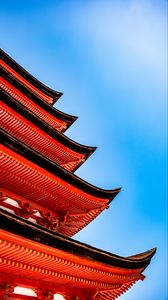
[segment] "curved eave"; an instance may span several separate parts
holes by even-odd
[[[26,145],[15,138],[3,130],[1,130],[2,144],[3,144],[8,148],[23,156],[30,161],[37,165],[56,176],[79,189],[93,196],[99,197],[105,199],[109,202],[119,193],[120,189],[121,188],[110,190],[105,190],[97,187],[91,184],[78,177],[74,174],[66,170],[57,164],[51,161],[31,148]]]
[[[65,216],[66,213],[66,217],[62,223],[62,218],[60,218],[58,214],[60,207],[61,203],[54,201],[53,203],[53,207],[49,207],[52,205],[52,199],[46,199],[46,202],[41,205],[36,203],[36,196],[32,197],[32,201],[27,193],[27,199],[25,193],[24,196],[26,197],[21,197],[19,196],[22,192],[17,191],[17,195],[8,190],[15,186],[15,182],[13,180],[13,184],[9,184],[9,189],[3,189],[3,182],[0,191],[0,207],[17,215],[25,218],[24,209],[18,210],[17,206],[21,207],[26,207],[26,203],[33,207],[37,214],[31,214],[31,220],[29,215],[28,219],[33,222],[42,226],[60,234],[69,237],[73,236],[93,221],[103,211],[107,208],[103,203],[100,208],[100,203],[91,203],[95,209],[89,209],[87,205],[86,206],[81,203],[79,198],[77,205],[78,207],[78,213],[73,214],[74,206],[69,203],[69,204],[65,211],[62,207],[62,211]],[[43,217],[46,213],[52,216],[46,223]],[[68,193],[62,197],[62,202],[64,202],[65,198],[68,199]],[[55,220],[59,221],[55,227]],[[24,186],[24,191],[27,189],[25,184]],[[6,176],[4,174],[4,182]],[[35,195],[35,193],[32,194]],[[41,196],[38,197],[41,198]]]
[[[141,253],[127,257],[128,260],[129,258],[129,260],[138,262],[139,261],[143,261],[145,262],[146,260],[147,265],[144,266],[143,269],[144,270],[150,262],[150,261],[156,252],[157,250],[157,248],[153,248],[149,250],[142,253]]]
[[[0,209],[1,221],[0,227],[3,229],[23,237],[42,244],[50,247],[65,251],[65,252],[77,255],[80,257],[83,257],[93,261],[116,267],[128,269],[132,270],[135,269],[140,269],[144,270],[149,264],[156,251],[156,247],[146,252],[133,256],[133,258],[129,257],[122,257],[96,248],[91,246],[63,236],[43,228],[36,224],[32,224],[28,221],[4,211],[3,209]]]
[[[53,98],[52,104],[54,104],[63,94],[63,93],[56,91],[52,89],[45,85],[33,76],[28,72],[14,60],[6,53],[1,49],[0,50],[1,59],[6,63],[20,75],[29,82],[42,92],[47,95]]]
[[[59,110],[49,104],[45,101],[39,97],[24,85],[23,85],[10,73],[1,67],[1,76],[16,88],[21,92],[27,96],[31,100],[41,107],[50,114],[54,117],[55,117],[67,123],[66,129],[67,129],[76,121],[78,117],[70,115]]]
[[[85,161],[96,149],[96,147],[93,147],[82,145],[72,140],[66,136],[62,133],[54,129],[48,124],[43,120],[37,117],[34,113],[29,110],[23,105],[17,101],[7,93],[4,91],[0,91],[1,102],[2,101],[9,106],[14,110],[38,127],[50,136],[68,148],[78,153],[85,155]],[[82,162],[76,167],[78,168],[82,163]]]

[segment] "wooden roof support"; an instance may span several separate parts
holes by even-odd
[[[2,118],[2,128],[1,132],[2,142],[1,149],[2,155],[0,160],[1,168],[0,213],[0,299],[5,300],[55,300],[54,294],[58,293],[64,296],[66,300],[114,300],[124,293],[136,282],[144,279],[143,271],[149,264],[156,251],[155,248],[146,252],[127,257],[122,257],[96,248],[69,238],[88,224],[106,208],[119,192],[121,188],[110,190],[105,190],[97,187],[83,180],[72,173],[87,159],[96,148],[81,145],[69,139],[62,134],[77,118],[55,109],[52,105],[62,94],[44,85],[25,70],[4,52],[0,50],[1,57],[0,62],[2,77],[0,77]],[[31,296],[19,294],[17,287],[28,288]]]
[[[21,161],[29,164],[28,162],[29,160],[31,165],[33,163],[34,168],[36,169],[40,168],[42,174],[46,174],[48,172],[57,177],[61,180],[63,180],[75,188],[77,188],[80,194],[83,192],[90,194],[90,196],[97,197],[104,200],[109,203],[120,191],[120,188],[109,190],[102,189],[95,186],[91,184],[80,178],[74,174],[69,172],[58,165],[54,163],[38,153],[38,152],[33,150],[33,149],[22,143],[4,130],[0,130],[0,135],[2,139],[3,146],[0,147],[5,150],[3,151],[11,152],[11,154],[18,157]]]
[[[74,171],[83,163],[87,160],[96,148],[94,147],[89,147],[81,145],[73,141],[61,133],[49,127],[42,121],[42,122],[26,109],[14,102],[10,98],[5,96],[6,95],[1,94],[0,114],[1,118],[1,128],[9,132],[9,133],[36,150],[51,160],[57,163],[70,171]]]
[[[53,107],[49,105],[41,99],[36,96],[30,92],[27,91],[25,87],[21,85],[17,82],[15,78],[11,78],[9,74],[4,72],[4,70],[1,70],[1,75],[4,77],[0,77],[0,85],[1,89],[10,95],[14,98],[20,103],[21,103],[31,111],[33,112],[39,117],[44,120],[54,128],[62,132],[63,132],[71,126],[77,118],[78,117],[74,116],[64,113]]]
[[[62,236],[41,228],[35,224],[31,224],[27,221],[5,212],[1,208],[0,212],[2,220],[0,234],[0,272],[4,281],[7,277],[9,285],[15,284],[35,289],[42,289],[42,291],[48,291],[52,294],[57,293],[73,297],[78,296],[81,300],[83,296],[89,299],[102,300],[106,299],[113,300],[127,290],[136,281],[144,278],[141,272],[146,268],[155,252],[155,249],[139,255],[132,259],[118,256]]]

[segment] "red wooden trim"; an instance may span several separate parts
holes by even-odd
[[[7,295],[7,298],[5,294],[4,298],[1,299],[3,300],[7,300],[5,299],[10,300],[38,300],[36,299],[41,300],[39,299],[38,298],[34,296],[30,296],[24,295],[13,293],[14,294]]]
[[[9,72],[15,77],[24,85],[25,85],[30,89],[36,94],[39,96],[48,103],[51,104],[53,103],[53,98],[45,94],[38,89],[28,81],[25,79],[9,66],[4,62],[5,61],[0,60],[0,65]]]
[[[65,121],[58,119],[50,114],[38,105],[36,104],[29,98],[25,95],[22,93],[7,81],[4,78],[0,77],[0,87],[10,95],[15,98],[18,102],[22,103],[22,104],[36,115],[43,120],[52,127],[58,130],[59,131],[65,131],[67,125]]]
[[[96,295],[96,291],[99,291],[100,295],[108,292],[108,293],[121,286],[121,290],[118,292],[123,292],[123,284],[129,284],[142,278],[141,277],[142,269],[135,269],[133,270],[110,266],[91,260],[87,258],[80,257],[74,254],[68,254],[62,250],[55,249],[29,240],[7,232],[1,229],[0,234],[0,252],[1,256],[0,265],[0,272],[4,272],[4,274],[9,274],[9,280],[23,278],[28,279],[30,289],[38,282],[42,285],[44,284],[44,288],[50,288],[53,283],[53,292],[64,291],[68,294],[75,291],[83,291],[84,295],[88,292],[92,295]],[[25,282],[18,282],[17,284],[22,284]],[[14,274],[16,277],[13,278]]]
[[[1,49],[0,50],[0,55],[2,60],[19,74],[25,79],[38,89],[43,92],[47,95],[53,98],[53,103],[54,103],[64,94],[62,93],[52,89],[41,82],[27,71],[20,65],[14,60],[6,53]]]
[[[36,223],[49,229],[64,235],[70,237],[80,230],[93,220],[97,216],[102,212],[103,208],[99,209],[91,210],[87,212],[81,210],[80,213],[71,213],[71,209],[67,212],[62,212],[59,210],[59,206],[52,211],[46,208],[48,207],[41,206],[25,198],[19,196],[7,190],[0,188],[0,207],[10,209],[13,213],[31,221],[33,219]],[[15,200],[19,207],[17,207],[9,203],[5,202],[9,198]]]
[[[10,192],[18,195],[33,203],[33,206],[37,205],[44,207],[41,211],[45,213],[45,208],[50,211],[57,214],[62,215],[67,214],[66,220],[61,222],[57,225],[55,230],[60,233],[69,236],[73,235],[83,228],[101,213],[107,206],[108,198],[107,200],[92,196],[78,189],[46,171],[45,170],[17,154],[11,150],[1,145],[2,152],[1,167],[1,187],[8,190]],[[43,226],[50,226],[47,220],[43,223]],[[55,222],[55,216],[52,221]],[[84,216],[80,216],[82,212]]]
[[[78,165],[81,165],[81,161],[84,162],[85,160],[85,155],[76,152],[72,150],[60,143],[55,139],[54,139],[39,128],[12,109],[4,103],[0,103],[0,107],[1,127],[21,141],[28,145],[37,151],[66,169],[72,171],[78,167]]]
[[[123,283],[123,284],[118,286],[118,287],[111,289],[102,291],[102,290],[96,292],[94,296],[93,297],[94,300],[106,300],[106,299],[110,300],[114,300],[121,296],[123,294],[129,289],[140,279],[141,279],[140,277],[139,279],[133,280],[127,283]]]
[[[82,205],[86,209],[95,209],[99,208],[108,204],[108,198],[103,198],[96,196],[94,196],[80,189],[51,173],[34,163],[18,154],[12,150],[11,150],[5,146],[1,145],[2,157],[1,164],[2,162],[2,167],[5,173],[9,173],[14,175],[16,171],[16,175],[17,179],[22,178],[24,187],[28,181],[31,185],[30,189],[35,188],[40,184],[38,191],[38,196],[40,191],[44,191],[46,186],[46,196],[52,195],[53,192],[59,191],[60,198],[61,196],[62,198],[64,193],[67,197],[68,194],[68,202],[73,204],[75,207],[80,209]],[[56,203],[59,202],[59,199],[55,199]],[[35,193],[31,195],[35,198]],[[50,203],[47,204],[50,206]],[[64,191],[63,193],[60,191]]]

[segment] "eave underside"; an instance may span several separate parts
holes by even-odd
[[[36,151],[26,145],[26,144],[22,143],[17,139],[4,130],[0,130],[0,135],[2,139],[2,145],[3,143],[2,149],[4,147],[8,149],[7,151],[14,151],[13,154],[16,153],[17,156],[20,157],[21,161],[26,162],[30,161],[30,164],[33,164],[34,168],[35,166],[41,170],[44,175],[48,172],[55,176],[59,177],[60,180],[64,180],[68,184],[72,185],[75,191],[77,188],[82,197],[82,192],[87,193],[89,198],[94,196],[94,202],[100,202],[105,204],[105,203],[109,202],[120,192],[120,188],[109,190],[102,189],[95,186],[89,183],[70,172],[69,172],[58,165],[49,160]]]
[[[77,117],[66,114],[49,105],[44,101],[40,98],[39,98],[30,91],[24,86],[19,83],[16,79],[15,77],[11,76],[12,75],[3,69],[1,70],[0,85],[1,89],[5,91],[19,102],[21,103],[40,118],[46,122],[48,124],[54,128],[61,132],[65,132],[66,129],[70,127],[77,118]]]
[[[149,263],[155,251],[153,250],[146,254],[144,253],[143,258],[139,259],[123,258],[97,249],[92,247],[64,237],[43,229],[36,225],[30,225],[28,222],[4,212],[1,209],[1,225],[0,236],[1,240],[0,245],[0,256],[1,254],[0,273],[7,277],[12,285],[12,280],[21,285],[33,288],[39,288],[43,287],[44,290],[50,290],[54,293],[59,292],[65,295],[69,293],[73,296],[78,296],[82,299],[104,299],[114,299],[122,293],[136,281],[143,278],[142,271]],[[83,295],[87,298],[82,298]]]
[[[74,150],[73,143],[71,143],[69,139],[64,136],[59,136],[63,134],[54,131],[50,131],[42,122],[39,122],[34,115],[13,102],[11,98],[1,96],[0,111],[1,123],[1,127],[15,137],[24,143],[28,145],[54,162],[60,165],[66,169],[70,171],[74,171],[89,157],[93,150],[92,148],[89,154],[89,148],[87,153],[80,153],[80,145],[78,148],[76,142],[75,144],[78,149],[78,152]],[[68,145],[71,147],[69,149]]]
[[[80,187],[76,187],[71,183],[60,178],[60,171],[57,176],[56,176],[35,164],[13,151],[14,147],[10,149],[5,146],[1,146],[1,173],[0,184],[1,190],[6,198],[10,198],[16,201],[18,206],[22,209],[10,208],[16,213],[23,216],[32,218],[36,221],[45,224],[59,233],[69,236],[73,235],[83,228],[101,213],[104,209],[108,207],[109,198],[103,198],[90,194],[85,186],[85,190],[81,191]],[[38,219],[35,212],[38,211],[42,218]],[[2,201],[1,206],[6,207],[8,204]],[[114,198],[118,192],[114,190],[114,194],[110,194]],[[3,135],[3,143],[5,139]],[[11,138],[10,140],[7,142],[11,142]]]
[[[0,50],[0,55],[1,57],[0,64],[6,69],[13,75],[24,85],[25,85],[49,104],[54,104],[62,95],[62,93],[53,90],[42,83],[34,77],[29,73],[22,67],[17,63],[1,49]]]
[[[0,208],[1,208],[25,219],[29,221],[40,225],[53,231],[70,237],[79,231],[93,220],[102,212],[104,208],[95,209],[86,211],[81,209],[76,212],[75,213],[73,209],[69,209],[69,211],[61,211],[58,205],[53,211],[47,207],[43,205],[43,206],[39,204],[35,201],[31,201],[28,197],[26,198],[19,195],[23,193],[15,194],[11,192],[12,189],[8,190],[6,189],[0,188]]]

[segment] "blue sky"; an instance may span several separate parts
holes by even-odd
[[[122,190],[119,196],[111,203],[111,207],[74,238],[79,240],[114,253],[125,256],[144,251],[156,246],[158,250],[151,264],[145,272],[146,280],[137,284],[120,299],[129,300],[168,300],[166,285],[167,270],[166,263],[167,221],[166,182],[167,178],[166,157],[167,144],[166,135],[166,124],[167,120],[166,111],[167,86],[166,53],[166,11],[167,1],[161,0],[136,0],[110,1],[106,0],[64,1],[49,0],[21,1],[7,1],[1,2],[0,24],[1,47],[25,68],[44,83],[57,90],[64,92],[63,96],[56,105],[58,109],[80,117],[65,134],[74,140],[87,145],[98,146],[97,150],[87,162],[75,173],[88,181],[100,187],[109,189],[121,186]]]

